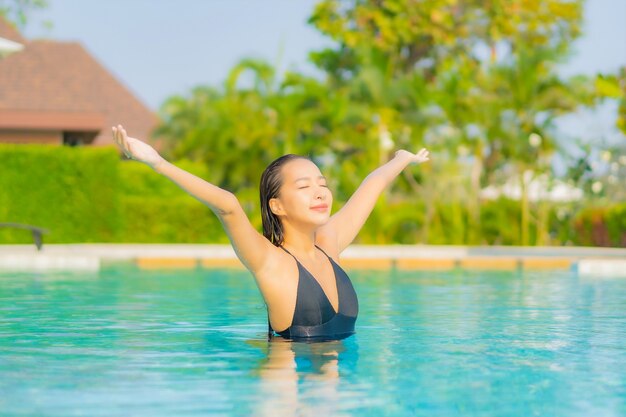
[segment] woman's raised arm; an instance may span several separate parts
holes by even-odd
[[[332,240],[330,244],[334,246],[339,254],[353,241],[372,211],[379,196],[390,183],[410,164],[419,164],[429,160],[429,152],[425,149],[421,149],[418,153],[414,154],[405,150],[397,151],[394,158],[370,173],[363,181],[359,187],[341,209],[329,219],[328,223],[321,227],[318,233],[320,240],[325,241]]]
[[[244,265],[254,273],[263,269],[268,261],[268,254],[275,248],[269,241],[254,229],[234,194],[210,183],[170,163],[160,156],[157,151],[149,145],[137,139],[128,136],[122,125],[112,128],[115,143],[120,147],[127,157],[144,163],[150,166],[157,172],[165,176],[194,198],[206,205],[217,215],[223,225],[237,255]]]

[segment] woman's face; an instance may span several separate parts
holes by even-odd
[[[277,215],[285,220],[301,223],[312,223],[318,225],[323,225],[329,220],[332,203],[332,194],[328,188],[326,180],[314,163],[306,159],[295,159],[285,164],[281,169],[282,183],[278,198],[270,199],[270,206]]]

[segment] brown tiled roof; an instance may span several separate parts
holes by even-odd
[[[23,44],[27,42],[21,35],[17,29],[10,23],[6,20],[0,16],[0,38],[4,38],[9,40]]]
[[[33,111],[24,111],[0,110],[0,129],[15,130],[43,130],[48,131],[53,130],[70,131],[99,132],[102,128],[105,122],[103,115],[99,113],[71,112]]]
[[[130,135],[147,140],[157,121],[156,115],[145,106],[86,51],[80,44],[72,42],[32,41],[27,43],[22,51],[11,54],[0,60],[0,113],[13,112],[31,112],[41,114],[48,112],[60,114],[83,113],[90,115],[101,115],[103,122],[102,129],[94,141],[94,145],[107,145],[112,143],[110,128],[115,124],[122,123]],[[70,130],[71,125],[65,129]]]

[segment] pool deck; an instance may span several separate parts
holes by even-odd
[[[481,270],[575,270],[581,275],[626,276],[626,248],[568,247],[441,246],[421,245],[352,245],[342,254],[341,263],[347,269],[355,269],[446,270],[457,268]],[[113,264],[130,264],[142,269],[189,268],[243,268],[230,245],[197,244],[45,244],[40,252],[32,245],[0,245],[0,271],[85,270],[96,270]]]

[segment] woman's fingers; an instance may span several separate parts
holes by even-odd
[[[113,135],[113,137],[117,145],[118,144],[121,148],[122,146],[123,149],[124,145],[120,130],[120,125],[116,126],[118,127],[112,127]]]
[[[131,143],[128,138],[126,131],[122,128],[121,130],[127,152],[127,156],[131,159],[133,159],[133,153],[131,150]]]
[[[125,130],[121,125],[117,125],[117,127],[114,126],[112,129],[113,131],[113,136],[115,141],[122,150],[127,158],[131,158],[132,153],[131,153],[129,144],[127,139],[127,135]]]
[[[121,148],[124,151],[123,145],[121,140],[120,137],[119,132],[117,127],[112,127],[113,134],[113,138],[117,146]]]
[[[125,153],[128,158],[131,158],[132,153],[131,153],[129,144],[127,134],[124,128],[120,125],[118,125],[118,129],[120,133],[121,139]]]
[[[426,148],[422,148],[416,155],[416,160],[419,162],[424,162],[429,160],[429,152]]]

